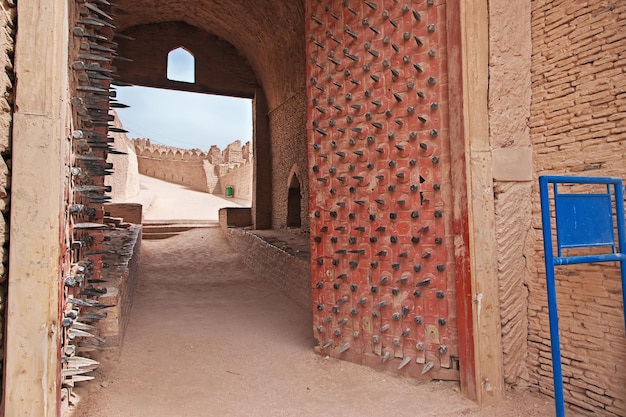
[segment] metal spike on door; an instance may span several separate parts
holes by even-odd
[[[399,370],[403,368],[408,364],[411,362],[411,357],[409,356],[405,357],[404,357],[400,363],[397,368]]]

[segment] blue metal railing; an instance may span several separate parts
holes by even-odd
[[[546,279],[549,315],[556,417],[564,417],[563,379],[562,372],[555,276],[555,266],[597,262],[620,262],[625,321],[626,323],[626,240],[624,212],[624,197],[621,179],[602,177],[539,176],[546,273]],[[606,193],[559,193],[559,185],[574,184],[606,185]],[[586,248],[607,247],[607,253],[577,256],[563,256],[563,249]],[[553,250],[550,196],[549,185],[553,185],[554,212],[555,216],[557,257]],[[617,240],[615,234],[617,228]]]

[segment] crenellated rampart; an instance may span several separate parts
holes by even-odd
[[[139,138],[132,141],[137,155],[139,173],[189,187],[194,190],[216,194],[226,194],[226,187],[232,187],[235,199],[252,200],[252,160],[253,156],[251,143],[247,142],[242,146],[241,141],[237,140],[227,146],[223,151],[214,144],[207,152],[196,149],[184,149],[151,143],[150,139]]]

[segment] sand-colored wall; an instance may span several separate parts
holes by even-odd
[[[195,190],[205,192],[210,192],[207,184],[207,180],[204,168],[204,161],[190,161],[176,160],[169,158],[165,155],[162,157],[148,157],[141,155],[137,155],[139,171],[142,174],[161,179],[170,182],[185,185]]]
[[[626,178],[626,76],[624,72],[626,44],[626,3],[620,2],[539,0],[532,2],[532,94],[530,126],[536,175],[610,176]],[[619,273],[615,264],[587,265],[557,267],[557,286],[566,401],[585,415],[626,416],[626,343]],[[528,358],[530,382],[543,392],[552,394],[552,380],[549,330],[545,284],[538,185],[534,180],[531,196],[532,226],[526,240],[528,279]]]
[[[252,200],[252,182],[253,174],[252,163],[253,155],[251,143],[247,142],[242,146],[241,141],[237,140],[227,146],[223,151],[214,145],[207,153],[196,149],[183,149],[159,145],[152,145],[148,139],[133,139],[134,151],[137,156],[139,173],[171,182],[187,186],[194,190],[216,194],[225,194],[225,187],[233,185],[235,193],[234,197],[250,201]]]
[[[110,153],[107,158],[107,161],[113,164],[113,173],[105,178],[105,184],[111,186],[111,192],[108,194],[112,197],[112,202],[123,202],[132,197],[136,196],[140,192],[139,179],[139,172],[137,156],[133,145],[127,137],[125,133],[110,132],[110,136],[114,138],[113,148],[118,151],[126,153],[127,154],[114,154]],[[112,112],[115,117],[114,126],[118,127],[122,127],[116,113]]]
[[[226,187],[232,187],[234,192],[233,198],[249,201],[252,201],[252,186],[253,166],[250,162],[249,163],[233,168],[220,176],[220,189],[218,194],[226,195]]]
[[[308,231],[309,227],[308,201],[309,195],[306,127],[306,92],[302,90],[268,113],[272,140],[272,228],[277,229],[286,229],[287,221],[287,206],[290,175],[295,170],[300,181],[301,203],[301,230]]]
[[[526,367],[527,347],[526,336],[528,327],[527,312],[527,276],[524,245],[530,226],[532,168],[530,134],[528,126],[530,111],[531,84],[530,73],[531,42],[530,1],[526,0],[512,2],[504,0],[491,0],[489,5],[489,101],[488,110],[494,181],[493,186],[495,221],[496,252],[500,305],[504,381],[510,385],[525,385],[529,376]]]
[[[7,13],[0,14],[0,25],[3,29],[0,35],[0,66],[6,70],[0,72],[0,200],[0,326],[0,376],[4,368],[4,334],[6,289],[8,258],[9,232],[7,222],[9,217],[11,180],[10,164],[11,158],[11,136],[14,98],[13,94],[14,86],[13,60],[16,13],[13,1],[2,0],[0,4]]]

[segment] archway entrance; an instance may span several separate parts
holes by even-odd
[[[293,174],[289,183],[288,198],[287,226],[288,227],[297,228],[301,228],[301,203],[302,199],[301,192],[300,182],[295,174]]]
[[[299,22],[304,21],[304,10],[301,3],[293,2],[259,2],[258,7],[251,9],[249,2],[231,2],[226,5],[220,3],[210,4],[195,2],[184,3],[180,2],[164,2],[157,8],[143,1],[132,2],[126,1],[119,4],[129,12],[128,16],[121,16],[119,27],[121,31],[131,31],[135,29],[139,32],[143,31],[139,26],[161,25],[157,22],[167,22],[184,20],[194,27],[205,27],[207,32],[213,27],[212,33],[220,33],[234,45],[236,45],[236,50],[240,51],[251,60],[251,67],[254,68],[254,73],[259,75],[260,80],[255,79],[253,85],[248,85],[250,97],[254,96],[256,101],[255,117],[260,121],[265,121],[265,123],[257,123],[257,134],[267,139],[271,137],[271,140],[259,141],[257,136],[255,143],[257,147],[266,147],[261,150],[257,150],[256,155],[265,155],[269,157],[263,160],[264,165],[258,164],[255,168],[256,177],[255,190],[255,209],[254,220],[256,228],[279,227],[284,227],[286,220],[285,214],[288,200],[287,195],[288,191],[284,186],[286,179],[282,170],[292,165],[284,162],[288,160],[303,159],[300,166],[308,166],[312,169],[316,165],[309,159],[314,153],[308,149],[304,132],[308,129],[324,137],[329,133],[328,127],[335,119],[322,119],[328,122],[328,126],[321,126],[312,124],[308,125],[307,120],[313,122],[313,117],[305,117],[307,97],[313,97],[312,93],[307,90],[314,88],[319,91],[325,91],[329,88],[342,88],[346,80],[334,80],[331,73],[331,79],[324,79],[324,85],[312,87],[315,83],[311,80],[307,87],[302,90],[303,70],[298,63],[306,62],[303,58],[304,52],[302,46],[304,38],[304,31],[299,29],[301,26]],[[349,2],[343,2],[341,11],[329,10],[320,10],[314,15],[308,15],[315,24],[324,25],[325,19],[333,19],[339,21],[343,18],[353,20],[355,24],[360,20],[350,15],[359,16],[359,13],[381,13],[375,19],[381,18],[397,30],[399,26],[399,18],[385,11],[378,3],[370,2],[359,4],[359,8],[350,7]],[[450,232],[455,234],[454,238],[458,238],[461,247],[467,243],[468,228],[467,223],[467,201],[463,200],[464,194],[454,200],[454,204],[458,203],[456,209],[462,212],[460,216],[454,215],[455,224]],[[468,275],[467,254],[464,259],[456,260],[455,266],[459,267],[458,271],[462,276],[463,285],[469,286],[462,294],[463,299],[458,305],[463,305],[470,310],[472,301],[469,283],[465,279]],[[365,201],[360,199],[350,199],[348,195],[338,195],[345,200],[331,200],[327,202],[313,201],[313,197],[320,200],[326,196],[321,193],[311,193],[311,207],[318,205],[331,205],[337,203],[337,207],[348,207],[348,202],[353,203],[358,206],[364,206]],[[368,16],[366,22],[370,22],[363,30],[369,30],[375,34],[372,42],[380,41],[382,45],[387,45],[394,50],[400,45],[400,39],[386,39],[384,33],[380,31],[381,25],[371,23]],[[238,21],[243,16],[258,22],[269,22],[278,21],[289,24],[272,25],[264,30],[257,31],[253,30],[241,31],[242,23],[238,25]],[[328,96],[324,96],[325,104],[317,109],[320,99],[315,103],[311,100],[309,107],[309,112],[336,111],[341,112],[347,108],[339,103],[331,103]],[[374,82],[379,82],[381,78],[377,73],[373,77],[364,73],[371,71],[372,67],[368,66],[367,72],[364,67],[359,77],[351,77],[351,74],[357,74],[357,72],[343,71],[343,76],[348,77],[347,82],[357,86],[369,77]],[[340,39],[336,34],[341,33],[341,38],[350,43],[350,38],[355,39],[360,37],[360,29],[357,33],[349,28],[347,32],[343,26],[331,32],[327,35],[330,42],[339,43],[334,39]],[[360,183],[367,178],[360,172],[352,172],[356,170],[357,164],[346,163],[345,167],[351,172],[350,177],[339,174],[332,179],[341,182],[347,180]],[[333,154],[327,153],[326,157],[331,156],[331,163],[338,158],[348,158],[359,159],[367,154],[361,149],[355,149],[351,154],[342,149],[336,149]],[[338,50],[328,56],[327,65],[339,66],[342,62],[333,55],[346,54],[341,60],[346,58],[352,61],[357,55],[350,53],[350,49],[346,51]],[[124,54],[136,57],[136,62],[150,62],[150,56],[155,50],[150,48],[138,48],[135,54]],[[409,20],[413,18],[419,20],[416,16],[431,16],[436,21],[437,16],[444,15],[443,11],[439,14],[440,9],[428,14],[412,13],[410,9],[406,11],[397,3],[398,10],[402,11]],[[335,304],[345,304],[350,298],[349,294],[338,293],[338,297],[333,296],[328,298],[332,314],[337,314],[334,310]],[[460,166],[456,167],[456,173],[452,174],[453,178],[460,179],[458,187],[464,188],[465,184],[463,172],[465,159],[462,155],[455,162],[460,162]],[[346,255],[350,249],[350,255],[366,255],[369,251],[364,247],[347,248],[342,247],[337,249],[339,255]],[[401,73],[396,74],[396,63],[386,60],[382,56],[381,68],[386,68],[392,76],[398,78]],[[374,129],[389,134],[389,130],[384,130],[385,124],[377,119],[371,122],[371,126],[367,125],[367,130]],[[368,120],[366,113],[373,117],[373,112],[367,110],[362,104],[355,103],[355,107],[349,107],[356,112],[363,111],[363,119]],[[371,41],[365,53],[370,55],[379,59],[381,47],[372,48]],[[315,182],[303,179],[301,185],[305,196],[309,195],[308,188]],[[46,163],[51,165],[56,169],[52,172],[61,172],[62,161],[54,165],[54,159],[50,158]],[[394,149],[388,148],[394,153],[413,150],[412,148],[394,145]],[[372,105],[379,109],[385,101],[374,99],[367,102],[367,106]],[[344,350],[344,344],[332,344],[326,348],[331,347],[337,349],[337,353],[344,353],[350,350]],[[366,134],[364,143],[376,144],[376,135]],[[454,129],[454,133],[460,134],[458,140],[464,138],[462,127],[451,125],[450,129]],[[152,27],[155,40],[154,45],[159,45],[159,36],[163,36],[160,29],[156,30]],[[393,329],[394,333],[402,328],[383,325],[377,329],[382,332]],[[355,126],[351,131],[360,135],[366,131],[365,126]],[[460,98],[457,102],[458,106],[454,109],[457,117],[461,118],[460,114],[463,109]],[[134,74],[138,81],[143,75],[146,83],[149,82],[150,74],[147,70],[145,74]],[[422,29],[429,33],[437,32],[437,24],[433,27],[427,25]],[[399,96],[394,96],[390,99],[400,102],[404,99],[401,93],[407,93],[403,90],[398,90]],[[268,47],[270,54],[254,53],[259,50],[259,45]],[[325,172],[314,179],[320,178],[319,182],[331,182]],[[307,231],[309,216],[301,216],[302,226]],[[351,224],[337,225],[337,232],[346,231]],[[184,24],[175,23],[170,29],[175,30],[184,30]],[[465,328],[463,334],[472,344],[471,335],[471,330]],[[458,156],[464,148],[462,143],[458,149],[452,149],[451,153]],[[373,177],[379,181],[385,178],[385,172],[378,173]],[[404,307],[399,311],[394,311],[391,316],[393,321],[397,312],[403,319]],[[371,169],[384,171],[388,168],[374,164]],[[328,210],[328,216],[335,218],[338,210]],[[313,68],[323,64],[319,61],[315,62],[311,61],[309,65]],[[298,71],[275,71],[276,68],[299,69]],[[469,357],[466,363],[470,369],[473,365],[473,357]],[[463,325],[471,327],[472,323],[471,316],[469,320],[465,319]],[[384,154],[386,150],[383,146],[380,151],[376,147],[373,152]],[[346,278],[341,272],[338,276],[332,276],[333,280]],[[58,213],[51,209],[53,220],[59,218]],[[449,30],[454,31],[459,30],[456,25],[448,25]],[[346,242],[353,244],[359,243],[359,239],[354,243],[349,239],[353,236],[346,236]],[[393,337],[391,341],[385,340],[386,346],[395,345]],[[418,64],[412,68],[419,72],[418,67],[422,69],[427,68]],[[213,85],[210,91],[219,91],[221,87]],[[223,85],[221,92],[225,93],[231,87]],[[418,39],[411,38],[410,32],[407,41],[413,39],[415,43],[419,45]],[[353,263],[349,261],[341,267],[352,267]],[[424,2],[424,7],[434,5],[435,2]],[[316,148],[315,157],[324,158]],[[146,65],[146,69],[163,67],[158,64],[152,67]],[[63,113],[54,107],[53,111],[55,115]],[[351,187],[356,188],[359,184],[346,186],[349,193]],[[336,323],[340,325],[347,323],[339,318]],[[347,287],[352,292],[352,283],[347,282]],[[391,215],[392,212],[381,211],[380,214]],[[355,225],[360,229],[355,229],[356,232],[362,232],[360,225]],[[446,183],[450,178],[443,178],[442,184]],[[282,124],[285,120],[289,120],[294,123]],[[391,202],[392,200],[377,199],[383,202]],[[345,210],[350,220],[350,213],[356,213]],[[395,178],[400,179],[404,177],[395,174]],[[462,252],[468,248],[462,247],[458,252]],[[333,138],[332,136],[327,138],[330,144]],[[401,201],[408,201],[401,199],[396,199],[394,203]],[[56,80],[65,78],[61,77],[51,77]],[[312,42],[323,43],[314,38]],[[327,260],[323,259],[321,261],[315,260],[321,264]],[[381,360],[380,356],[376,355],[375,360]],[[259,28],[262,24],[258,23],[254,28]],[[149,28],[145,28],[144,34],[149,32]],[[380,307],[392,305],[388,302]],[[319,18],[324,14],[328,15],[323,19]],[[387,115],[387,108],[381,114]],[[274,181],[281,186],[274,187]],[[311,141],[309,145],[313,146],[316,142]],[[328,261],[332,264],[333,259],[329,257]],[[332,174],[329,167],[324,167],[329,169],[328,175]],[[456,79],[457,87],[461,82]],[[393,292],[394,287],[390,287],[392,296]],[[121,51],[126,42],[122,42]],[[372,221],[368,217],[363,221]],[[126,71],[126,76],[133,75]],[[339,237],[336,242],[330,241],[332,243],[339,243]],[[336,336],[343,336],[342,331]],[[389,118],[394,115],[393,109]],[[437,308],[430,303],[429,307]],[[460,120],[456,120],[459,124],[463,124]],[[471,314],[464,310],[463,314]],[[388,361],[385,363],[392,363],[397,361]],[[410,84],[406,83],[407,91]],[[398,255],[405,254],[402,250]],[[373,261],[368,259],[370,266]],[[453,56],[458,59],[458,53]],[[381,204],[374,199],[375,204]],[[345,289],[339,283],[339,288]],[[353,360],[359,360],[357,355]],[[336,127],[344,129],[342,125]],[[283,189],[282,194],[277,191]],[[349,120],[346,114],[345,121]],[[365,18],[360,19],[361,24]],[[338,174],[336,170],[332,175]],[[321,226],[319,232],[325,227]],[[63,15],[61,10],[58,15]],[[450,204],[450,199],[445,201]],[[401,39],[404,40],[404,32]],[[365,43],[362,47],[365,51]],[[389,65],[395,65],[391,69]],[[394,118],[392,122],[397,124]],[[370,136],[374,138],[372,143]],[[449,188],[448,193],[453,192]],[[379,227],[387,227],[385,224]],[[463,312],[459,309],[459,315]],[[335,60],[340,62],[336,65]],[[389,3],[391,9],[393,4]],[[160,37],[162,41],[166,38]],[[437,56],[437,49],[434,54]],[[428,61],[425,55],[424,60]],[[310,171],[307,171],[307,178]],[[355,169],[350,169],[353,165]],[[404,178],[408,178],[405,173]],[[434,252],[430,252],[431,257]],[[365,321],[365,326],[369,323]],[[445,351],[440,353],[445,355]],[[404,362],[404,357],[400,362]],[[326,23],[333,21],[327,20]],[[324,310],[320,307],[319,311]],[[27,198],[23,200],[28,202]],[[46,103],[41,106],[45,107]],[[390,139],[393,137],[386,136]],[[344,296],[348,297],[347,301]],[[468,371],[473,374],[472,370]],[[409,109],[407,106],[407,114]],[[376,117],[380,117],[378,113]],[[348,140],[348,144],[352,143]],[[331,317],[331,321],[335,320]],[[332,288],[334,289],[334,282]]]

